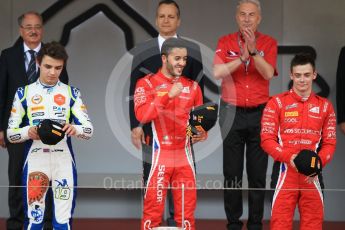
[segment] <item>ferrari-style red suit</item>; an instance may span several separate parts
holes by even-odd
[[[304,149],[308,149],[317,152],[321,159],[323,168],[332,158],[336,144],[336,118],[331,102],[324,98],[318,96],[313,93],[306,99],[300,97],[291,90],[272,98],[265,107],[261,123],[262,127],[261,132],[261,145],[263,149],[277,161],[281,162],[279,175],[273,200],[272,207],[271,229],[274,230],[292,229],[293,217],[296,205],[298,205],[301,220],[300,225],[300,230],[313,230],[322,229],[323,215],[323,195],[321,189],[319,178],[317,176],[313,183],[307,183],[308,177],[297,172],[290,164],[290,159],[293,154],[297,154]]]
[[[142,123],[152,122],[153,136],[153,146],[152,165],[147,184],[144,200],[144,206],[142,222],[142,229],[147,230],[160,225],[164,208],[166,193],[166,188],[170,185],[172,188],[174,203],[175,213],[174,217],[178,227],[182,225],[182,195],[181,188],[183,183],[185,188],[184,197],[184,228],[188,230],[195,229],[194,212],[196,205],[196,188],[194,164],[190,142],[190,138],[186,134],[190,111],[194,106],[198,106],[203,103],[201,89],[195,81],[182,77],[175,79],[168,78],[160,72],[154,75],[149,75],[139,80],[136,86],[134,98],[136,118]],[[181,94],[172,99],[169,98],[168,93],[172,87],[173,83],[178,81],[182,83],[183,87]]]

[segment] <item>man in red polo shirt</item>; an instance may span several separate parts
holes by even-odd
[[[263,109],[269,98],[269,81],[276,74],[277,42],[272,37],[256,31],[261,19],[261,9],[259,0],[240,0],[237,5],[236,20],[239,28],[237,32],[221,37],[218,42],[214,64],[214,75],[216,79],[222,79],[220,113],[219,121],[223,140],[223,171],[225,179],[224,184],[224,196],[225,210],[228,221],[227,229],[241,229],[243,224],[240,220],[243,211],[242,196],[242,180],[244,160],[244,149],[246,149],[246,164],[249,188],[265,188],[267,164],[268,158],[260,146],[260,122]],[[248,229],[262,229],[262,222],[265,192],[261,190],[249,190],[249,215],[247,225]]]

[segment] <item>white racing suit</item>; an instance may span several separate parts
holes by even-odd
[[[93,131],[93,127],[87,115],[86,107],[82,102],[79,89],[67,85],[60,82],[53,86],[44,86],[38,79],[35,83],[17,89],[13,103],[7,134],[9,141],[13,143],[17,143],[26,141],[25,156],[25,161],[22,175],[24,208],[26,217],[25,229],[42,229],[45,206],[45,197],[50,184],[52,187],[54,202],[53,206],[54,214],[53,223],[54,229],[71,229],[70,224],[75,204],[77,179],[76,167],[71,142],[71,137],[66,137],[55,145],[48,145],[44,144],[39,140],[33,140],[29,139],[28,132],[29,128],[37,125],[44,119],[50,119],[58,122],[62,124],[74,122],[77,137],[85,139],[89,139],[92,135]]]

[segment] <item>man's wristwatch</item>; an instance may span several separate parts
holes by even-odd
[[[250,56],[253,56],[257,55],[258,52],[256,48],[253,52],[251,52],[248,50]]]

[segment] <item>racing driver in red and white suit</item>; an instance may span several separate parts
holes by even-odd
[[[275,161],[280,163],[279,175],[277,179],[272,205],[271,230],[275,230],[292,229],[294,211],[297,204],[298,205],[300,214],[300,229],[305,230],[309,229],[314,230],[322,229],[323,215],[324,215],[323,206],[322,182],[321,175],[313,177],[309,177],[299,173],[295,167],[293,160],[301,150],[306,149],[317,152],[321,159],[322,167],[325,167],[331,161],[336,145],[336,119],[332,104],[326,99],[319,96],[312,92],[312,83],[316,76],[314,60],[310,55],[302,54],[298,54],[292,59],[290,68],[291,72],[290,77],[293,82],[292,90],[273,97],[267,104],[264,110],[262,118],[261,139],[261,144],[265,152],[272,156]]]
[[[144,206],[141,229],[145,230],[158,227],[161,223],[166,194],[166,188],[170,185],[172,189],[175,213],[174,218],[178,227],[183,226],[186,230],[195,229],[194,212],[196,205],[196,186],[194,164],[191,147],[190,138],[187,134],[187,128],[190,112],[193,107],[201,105],[203,102],[201,90],[197,83],[185,77],[181,76],[182,71],[186,64],[187,56],[187,50],[182,39],[176,38],[169,38],[163,44],[161,53],[163,66],[160,71],[153,75],[149,75],[139,80],[136,86],[134,98],[135,112],[137,119],[142,123],[152,122],[153,138],[153,146],[152,165],[147,184],[144,200]],[[192,143],[206,139],[206,133],[202,133],[192,137]],[[185,188],[184,193],[184,218],[182,218],[182,184]]]

